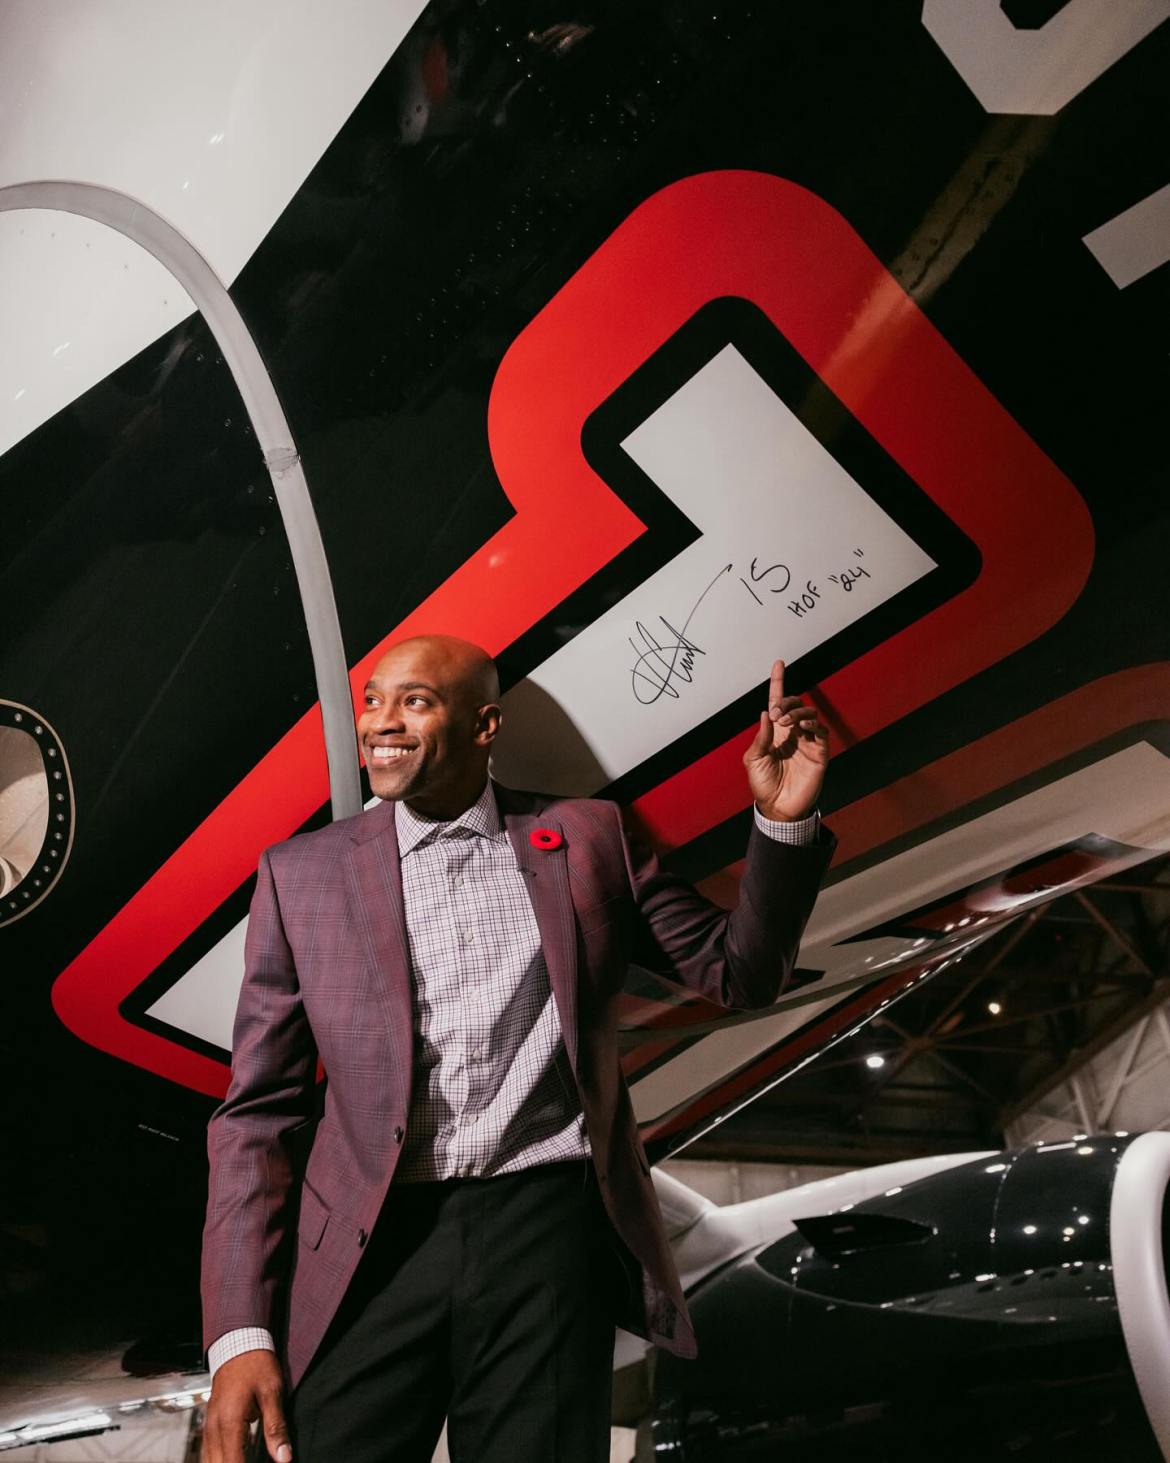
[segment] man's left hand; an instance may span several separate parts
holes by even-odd
[[[768,710],[761,713],[759,731],[743,758],[753,796],[761,815],[772,820],[793,821],[808,817],[817,806],[828,761],[828,731],[819,721],[816,709],[805,705],[799,696],[784,696],[784,661],[777,660],[772,667]]]

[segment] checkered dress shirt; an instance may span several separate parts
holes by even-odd
[[[513,1172],[539,1163],[588,1156],[590,1147],[527,888],[519,870],[489,780],[477,801],[453,822],[437,822],[421,817],[400,801],[395,809],[404,905],[414,990],[414,1076],[406,1136],[394,1182],[416,1182]],[[229,1358],[251,1349],[275,1349],[268,1330],[250,1326],[225,1333],[208,1350],[211,1374]],[[818,814],[794,824],[768,821],[756,811],[756,825],[768,836],[784,842],[805,843],[816,837]]]
[[[405,917],[414,981],[414,1080],[403,1154],[395,1171],[396,1182],[502,1174],[545,1162],[585,1157],[590,1151],[579,1097],[565,1047],[532,904],[488,782],[478,800],[453,822],[437,823],[421,818],[400,801],[396,813]]]

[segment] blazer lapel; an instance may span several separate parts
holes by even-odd
[[[413,1045],[410,965],[393,803],[384,803],[358,821],[346,866],[354,921],[366,947],[371,988],[396,1057],[395,1071],[400,1074],[400,1107],[406,1112],[411,1088]]]
[[[535,811],[510,790],[494,784],[504,823],[532,903],[567,1052],[574,1070],[577,1066],[577,951],[576,928],[568,877],[566,834],[556,816]],[[538,828],[549,828],[561,834],[562,842],[557,849],[534,848],[529,836]]]

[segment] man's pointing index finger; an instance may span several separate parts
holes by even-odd
[[[777,721],[782,713],[782,706],[784,690],[784,676],[785,666],[783,660],[777,659],[772,666],[769,700],[769,714],[773,721]]]

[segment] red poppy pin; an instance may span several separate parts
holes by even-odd
[[[563,842],[562,834],[555,829],[539,827],[530,832],[530,842],[533,847],[546,851],[551,851],[560,847]]]

